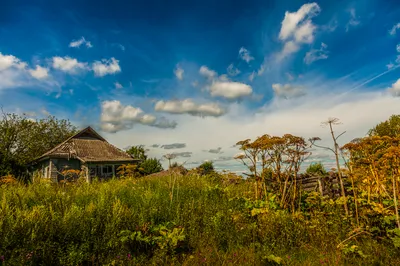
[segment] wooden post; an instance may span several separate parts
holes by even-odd
[[[112,166],[112,170],[113,178],[117,177],[116,176],[115,167],[114,163]]]
[[[318,181],[319,191],[322,197],[323,195],[324,197],[323,191],[323,187],[322,183],[321,178],[322,177],[318,176]]]

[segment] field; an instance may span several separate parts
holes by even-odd
[[[317,193],[304,194],[301,200],[301,210],[296,212],[280,209],[272,194],[265,200],[255,200],[254,183],[243,181],[237,184],[223,183],[223,176],[214,174],[202,176],[193,173],[185,175],[172,174],[158,177],[132,178],[100,182],[57,185],[42,181],[27,185],[17,183],[0,185],[0,258],[3,265],[400,265],[400,252],[395,246],[397,238],[386,237],[386,233],[375,233],[371,230],[354,227],[354,219],[344,215],[341,200],[322,199]],[[373,215],[383,229],[385,216]]]

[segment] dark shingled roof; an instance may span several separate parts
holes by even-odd
[[[77,159],[83,162],[132,162],[139,161],[139,159],[135,159],[130,155],[114,146],[109,143],[95,131],[91,127],[87,127],[46,153],[39,157],[36,161],[48,158],[65,158],[69,159],[72,158]]]

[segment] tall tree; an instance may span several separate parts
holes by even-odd
[[[126,152],[131,155],[136,159],[139,159],[143,161],[147,159],[147,157],[146,152],[149,151],[145,149],[143,144],[130,147]]]
[[[30,119],[25,116],[2,111],[2,116],[0,123],[0,176],[10,173],[16,176],[21,176],[27,168],[27,164],[66,139],[76,133],[76,127],[71,124],[70,121],[62,119],[60,120],[53,116],[49,116],[43,119],[35,120]]]
[[[393,137],[400,136],[400,115],[392,115],[389,119],[385,121],[380,123],[370,130],[369,133],[370,136],[378,136],[382,137],[386,136],[389,137]]]

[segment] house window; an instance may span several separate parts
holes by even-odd
[[[104,175],[112,175],[113,173],[113,167],[110,165],[105,165],[104,167],[103,165],[102,172]]]

